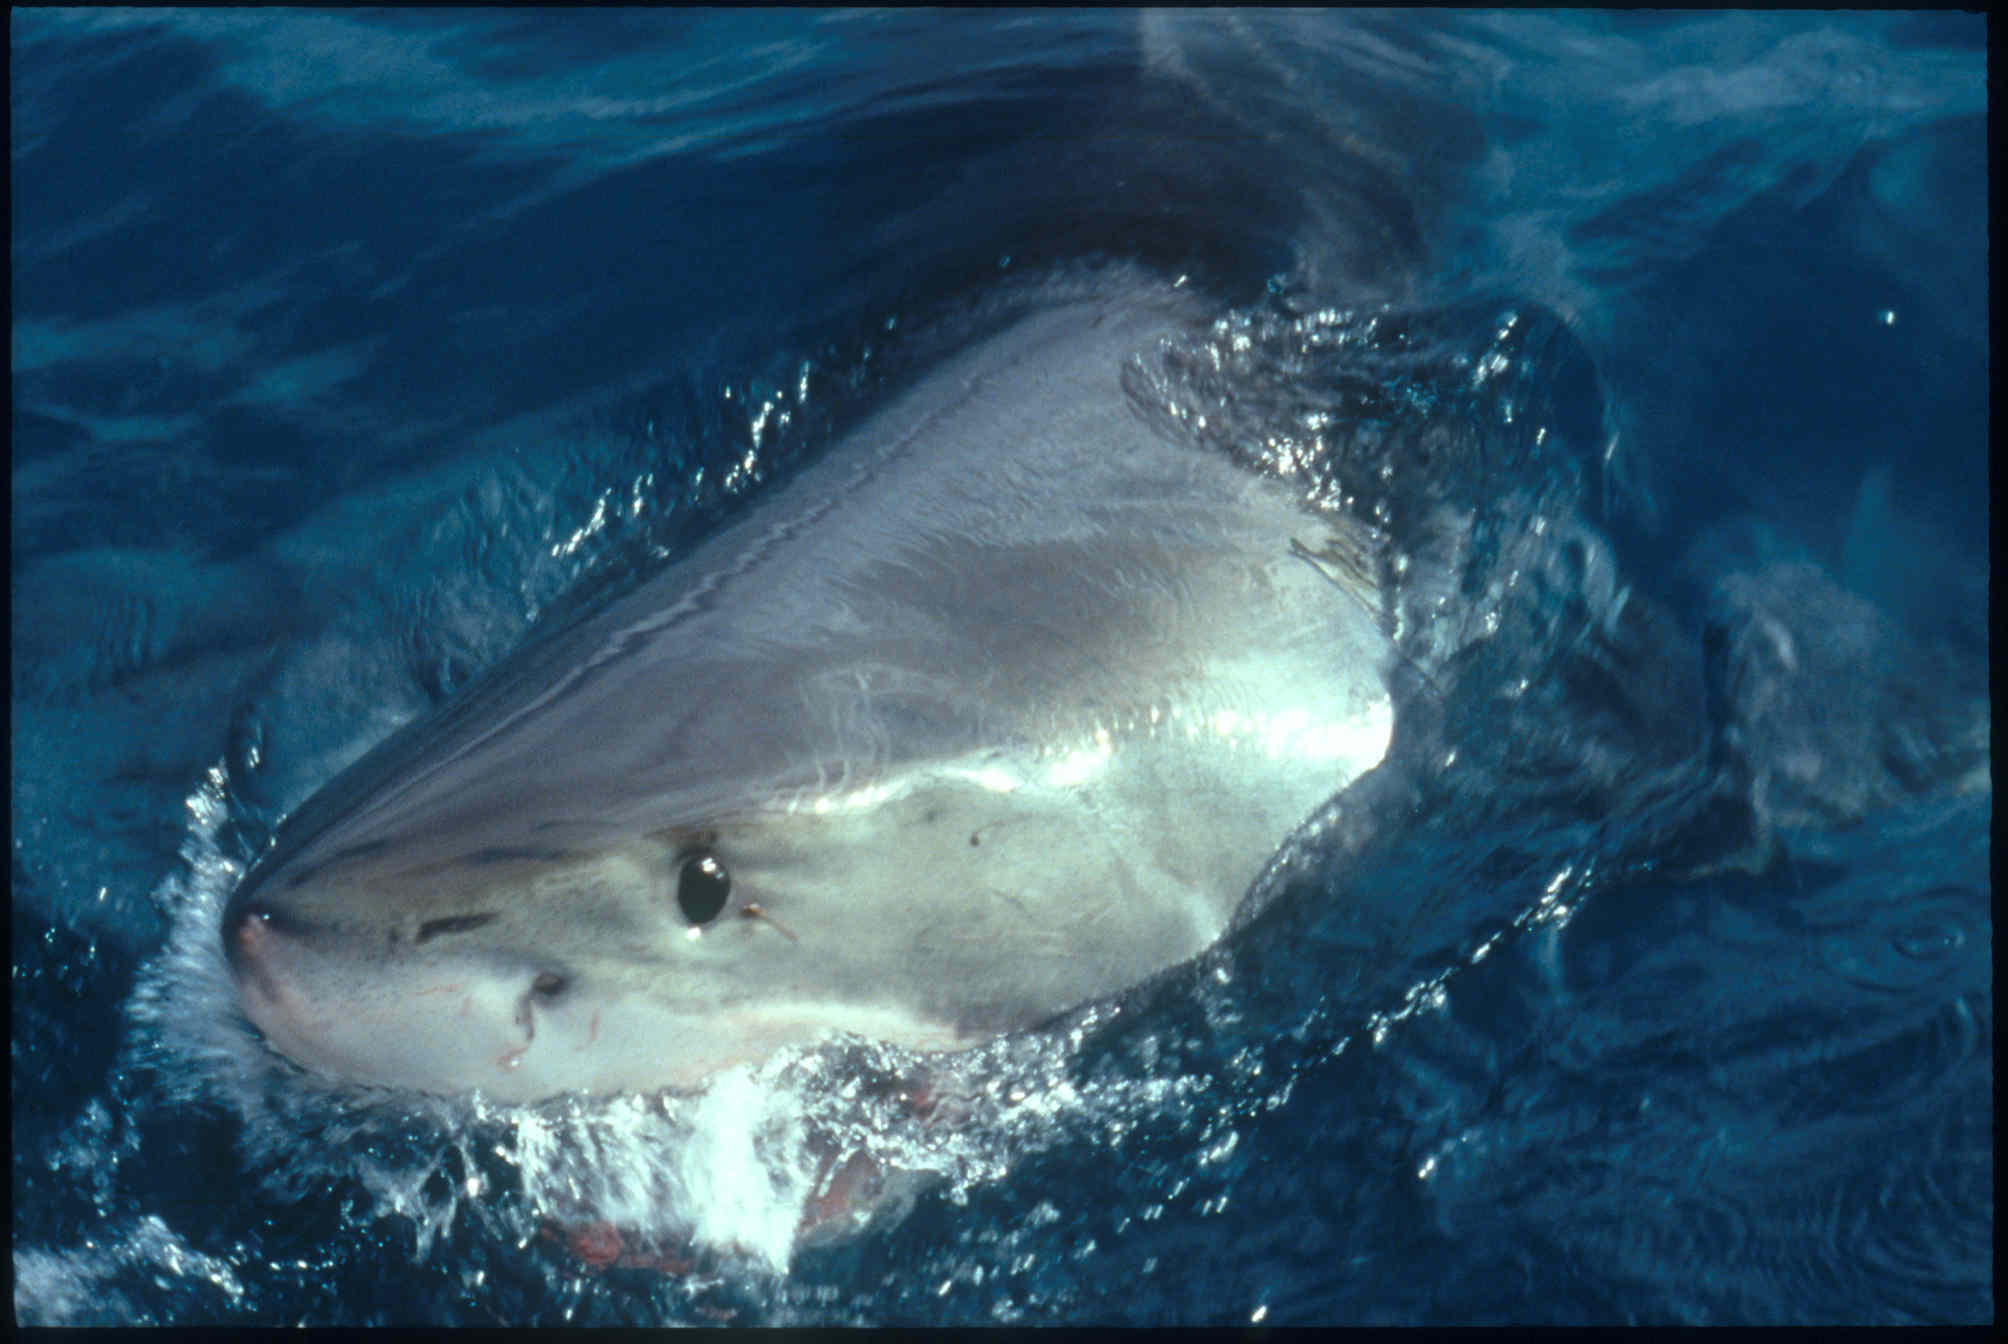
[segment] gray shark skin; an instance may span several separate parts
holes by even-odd
[[[1119,993],[1206,950],[1289,833],[1386,754],[1393,722],[1377,593],[1363,569],[1311,559],[1361,551],[1364,540],[1303,507],[1289,487],[1152,433],[1124,399],[1123,362],[1195,314],[1173,288],[1133,283],[1047,305],[946,361],[678,564],[576,626],[517,655],[431,721],[395,737],[291,817],[227,906],[222,937],[245,1013],[274,1049],[312,1071],[350,1082],[525,1102],[570,1092],[689,1090],[721,1070],[842,1031],[915,1051],[959,1050]]]

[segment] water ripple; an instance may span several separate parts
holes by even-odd
[[[1899,994],[1913,992],[1954,976],[1971,960],[1985,956],[1989,940],[1978,921],[1985,919],[1986,903],[1981,894],[1956,885],[1938,885],[1924,892],[1878,903],[1863,921],[1829,931],[1820,942],[1820,960],[1836,975],[1861,988]]]

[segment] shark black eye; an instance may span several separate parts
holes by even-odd
[[[678,878],[677,901],[684,917],[694,926],[707,925],[724,910],[730,892],[731,882],[725,867],[710,853],[693,854],[681,861]]]

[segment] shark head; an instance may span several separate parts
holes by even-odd
[[[222,941],[247,1016],[276,1050],[313,1071],[357,1083],[528,1101],[561,1093],[695,1088],[719,1070],[841,1032],[919,1051],[959,1049],[1118,993],[1195,956],[1221,935],[1250,884],[1297,824],[1386,753],[1392,721],[1371,587],[1336,584],[1297,540],[1325,528],[1282,485],[1153,436],[1123,401],[1121,360],[1166,319],[1149,304],[1074,303],[1025,320],[918,383],[802,475],[648,585],[510,659],[443,714],[391,740],[291,818],[227,906]]]

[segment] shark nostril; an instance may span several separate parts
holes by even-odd
[[[536,1038],[536,1009],[541,1006],[549,1008],[565,990],[569,982],[565,976],[556,972],[546,971],[534,976],[529,991],[518,1003],[515,1021],[524,1033],[524,1046]]]
[[[494,913],[474,913],[438,918],[424,922],[417,929],[413,944],[421,944],[435,937],[472,931],[495,921],[497,917]]]

